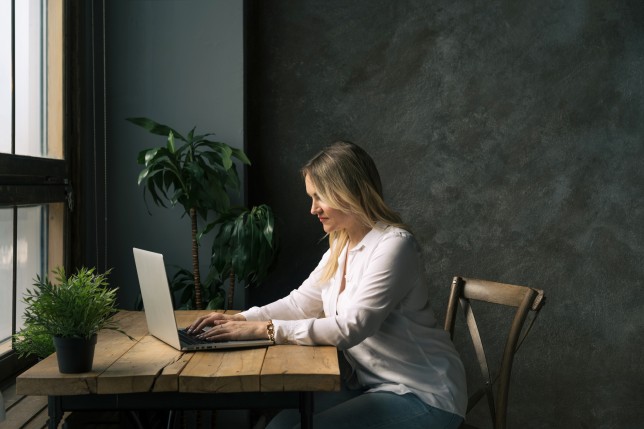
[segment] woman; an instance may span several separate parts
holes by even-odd
[[[256,307],[232,316],[215,313],[197,319],[188,330],[199,334],[206,325],[214,327],[198,336],[211,340],[269,338],[277,344],[334,345],[342,352],[348,371],[343,371],[343,392],[316,395],[314,424],[315,428],[458,428],[464,415],[467,401],[464,368],[447,334],[437,324],[430,306],[428,286],[423,282],[420,251],[413,236],[402,223],[401,218],[384,203],[379,175],[372,158],[361,147],[349,142],[336,142],[316,155],[302,169],[307,194],[312,198],[311,214],[317,216],[329,238],[329,249],[305,282],[286,297],[262,307]],[[300,416],[296,410],[280,412],[270,424],[270,428],[296,428]]]

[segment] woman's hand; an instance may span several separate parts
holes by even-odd
[[[218,322],[229,320],[245,321],[245,318],[240,314],[229,315],[221,313],[214,312],[207,315],[201,316],[196,319],[187,329],[187,333],[192,334],[200,333],[205,327],[214,326]]]
[[[251,321],[241,320],[219,319],[214,321],[214,326],[196,337],[209,341],[222,341],[243,340],[268,339],[267,329],[268,321]]]

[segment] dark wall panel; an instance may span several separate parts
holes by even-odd
[[[374,156],[384,181],[386,197],[412,227],[423,246],[436,311],[442,319],[451,277],[456,274],[543,288],[549,301],[518,356],[511,393],[510,427],[527,428],[640,427],[644,422],[644,364],[640,339],[644,336],[644,206],[643,202],[644,118],[644,4],[640,1],[559,0],[533,1],[333,1],[317,2],[249,2],[252,26],[247,27],[247,73],[248,145],[255,166],[249,169],[252,201],[271,203],[281,221],[282,249],[278,266],[265,287],[251,290],[251,302],[262,303],[285,294],[307,275],[324,249],[321,229],[310,210],[298,168],[319,149],[337,138],[354,140]],[[472,358],[466,344],[458,343],[466,360]]]
[[[92,189],[98,201],[105,201],[107,210],[88,222],[102,225],[104,236],[99,236],[97,250],[105,249],[105,266],[115,268],[110,277],[113,284],[119,286],[119,300],[123,308],[134,308],[140,293],[132,252],[133,247],[163,253],[169,276],[173,276],[179,268],[191,270],[191,223],[180,205],[170,208],[158,207],[136,182],[142,167],[136,162],[139,151],[167,144],[164,137],[151,134],[127,121],[130,117],[147,117],[172,127],[184,135],[196,126],[196,133],[216,133],[213,138],[235,147],[243,147],[243,3],[219,0],[111,0],[105,2],[105,36],[104,55],[97,53],[104,63],[105,82],[97,80],[96,92],[105,111],[93,119],[105,127],[105,133],[94,135],[101,168],[101,156],[107,157],[105,177],[98,176],[98,187]],[[205,237],[200,246],[200,269],[202,280],[208,273],[212,237]],[[243,194],[233,196],[237,202]]]

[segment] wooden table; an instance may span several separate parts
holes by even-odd
[[[135,311],[121,311],[115,317],[122,329],[133,337],[134,341],[115,331],[101,331],[98,336],[92,372],[80,374],[63,374],[59,372],[55,354],[43,360],[19,376],[16,381],[17,393],[23,395],[43,395],[49,397],[49,428],[57,428],[64,411],[96,410],[173,409],[177,410],[271,408],[299,408],[302,416],[302,427],[312,427],[313,391],[340,391],[339,366],[335,347],[323,346],[319,347],[287,345],[222,351],[180,352],[148,334],[144,313]],[[179,327],[188,326],[202,311],[176,311],[177,323]]]

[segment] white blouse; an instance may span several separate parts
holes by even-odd
[[[399,228],[378,224],[350,251],[345,247],[338,259],[339,266],[334,277],[328,281],[321,282],[322,272],[331,253],[327,251],[316,268],[298,289],[294,290],[286,297],[262,307],[254,307],[242,313],[247,320],[273,320],[277,344],[333,345],[342,350],[354,370],[360,384],[372,391],[388,391],[399,394],[414,393],[425,402],[437,408],[464,416],[467,404],[466,380],[463,365],[447,333],[437,323],[430,304],[428,287],[423,280],[420,250],[412,234]],[[340,289],[346,260],[345,290],[340,294]]]

